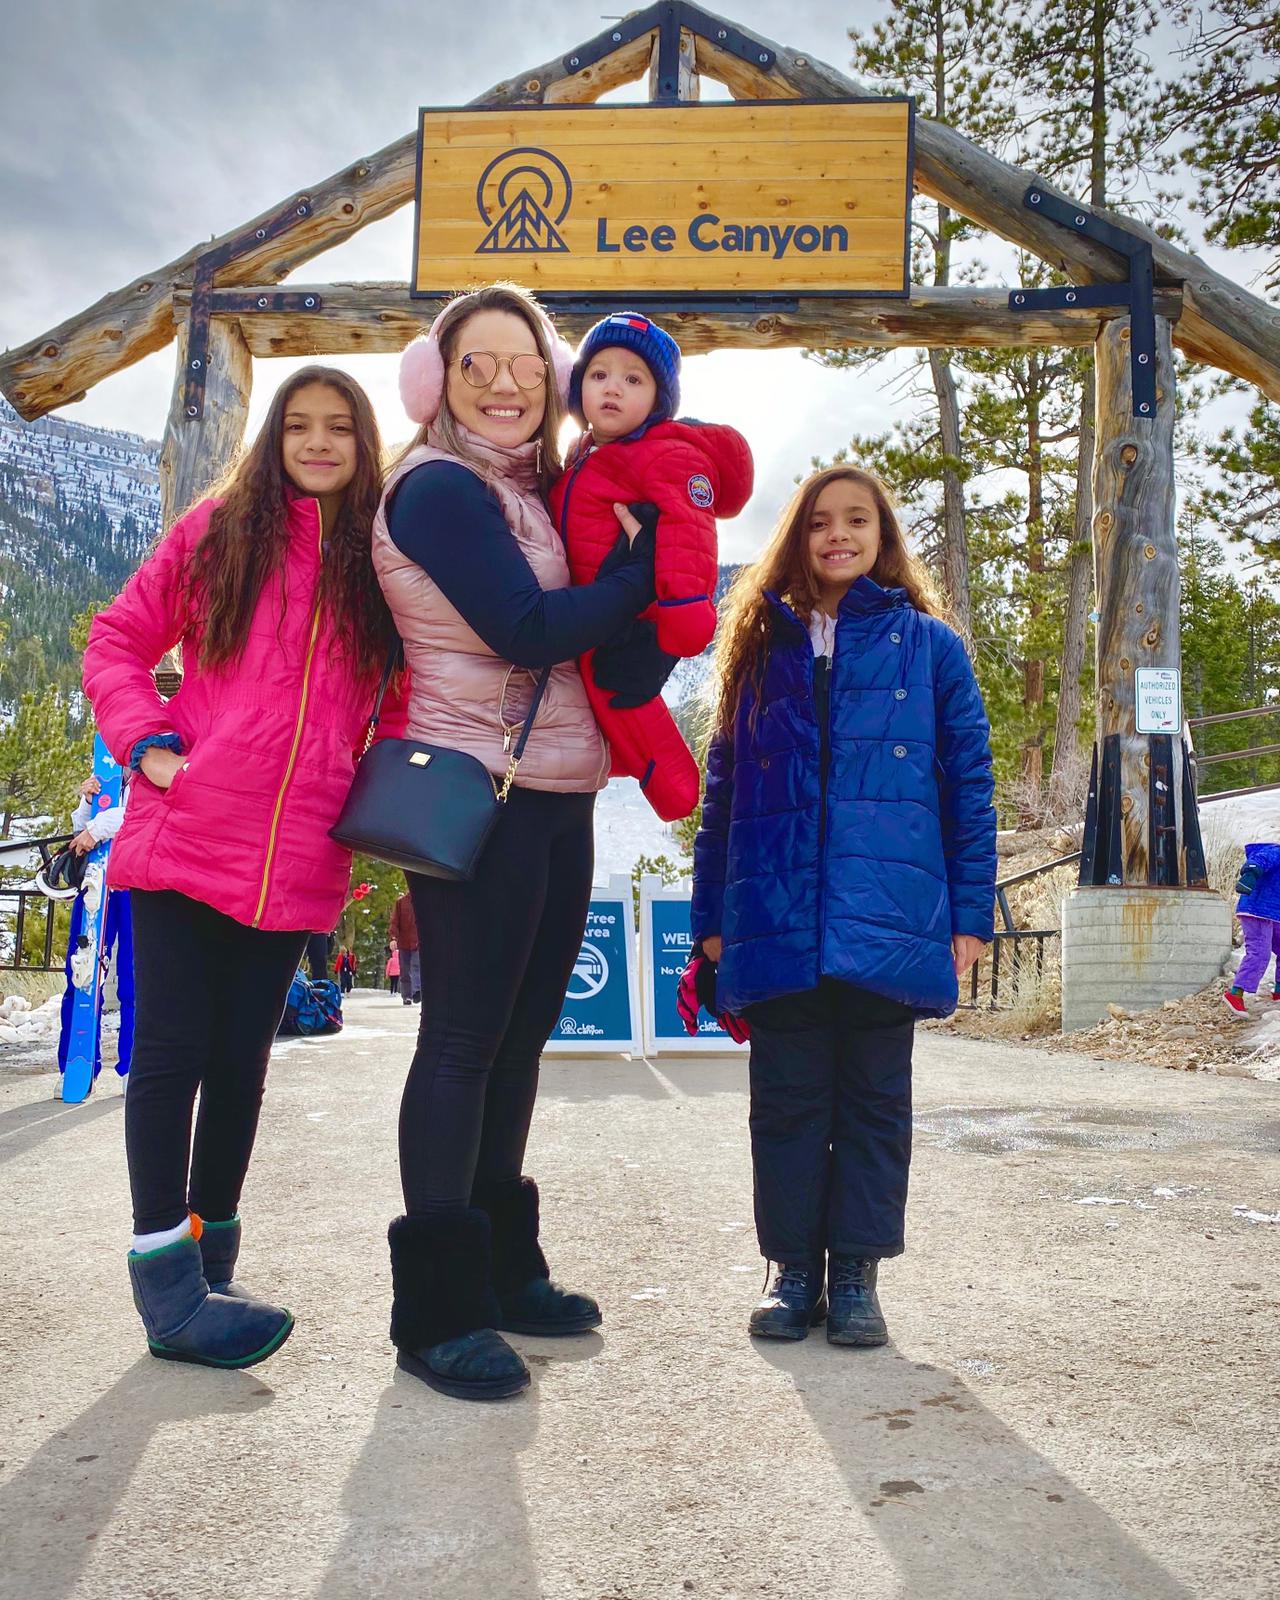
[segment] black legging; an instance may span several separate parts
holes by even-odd
[[[132,891],[136,993],[136,1033],[125,1107],[125,1133],[136,1233],[172,1229],[192,1210],[209,1220],[227,1220],[236,1213],[254,1142],[271,1046],[291,982],[304,951],[308,933],[255,930],[175,891]],[[192,1114],[198,1088],[201,1102],[192,1141]]]
[[[516,787],[506,804],[472,881],[457,883],[411,874],[407,875],[421,942],[422,1010],[418,1044],[403,1095],[400,1119],[400,1165],[406,1212],[419,1215],[467,1207],[474,1184],[520,1177],[537,1087],[540,1053],[560,1013],[585,926],[594,868],[593,794],[551,793]]]

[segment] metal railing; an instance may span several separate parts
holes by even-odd
[[[1005,946],[1009,947],[1006,984],[1006,991],[1014,994],[1025,969],[1024,943],[1035,942],[1034,964],[1037,981],[1044,972],[1046,941],[1060,940],[1060,929],[1016,930],[1007,896],[1009,889],[1079,860],[1081,852],[1077,850],[997,881],[995,891],[997,905],[1004,922],[1004,928],[994,933],[989,962],[984,958],[974,964],[969,973],[969,999],[958,1002],[964,1009],[978,1009],[980,990],[985,982],[988,1009],[999,1009],[1001,982],[1006,973],[1004,958]]]
[[[1246,760],[1280,754],[1280,744],[1272,743],[1231,751],[1206,753],[1192,752],[1193,767],[1197,774],[1201,768],[1236,760]],[[1212,714],[1188,720],[1187,726],[1192,730],[1207,726],[1266,716],[1280,716],[1280,703],[1238,711]],[[1263,783],[1200,794],[1197,781],[1197,796],[1200,803],[1280,789],[1280,781],[1269,781]]]
[[[61,970],[62,963],[54,960],[55,923],[56,903],[33,887],[0,887],[0,970],[53,972]],[[36,933],[36,952],[41,959],[26,959],[25,955],[33,933]]]

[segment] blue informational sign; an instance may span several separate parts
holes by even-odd
[[[680,979],[692,953],[689,894],[661,888],[655,878],[642,883],[642,943],[644,958],[646,1052],[695,1053],[702,1051],[737,1051],[741,1049],[705,1011],[699,1013],[697,1036],[688,1035],[675,1005]]]
[[[615,891],[591,900],[580,951],[570,978],[560,1018],[547,1045],[548,1052],[638,1052],[635,943],[632,902],[629,883],[623,893]]]

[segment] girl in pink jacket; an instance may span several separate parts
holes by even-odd
[[[138,1023],[124,1124],[136,1230],[129,1265],[135,1300],[154,1356],[223,1367],[251,1366],[277,1349],[293,1328],[289,1311],[248,1297],[232,1279],[240,1241],[239,1197],[253,1146],[272,1039],[311,929],[333,927],[345,901],[351,857],[329,838],[351,780],[392,627],[371,562],[371,526],[380,495],[380,442],[369,399],[350,378],[335,369],[308,366],[280,388],[256,442],[220,489],[179,518],[120,594],[91,624],[83,680],[99,727],[115,757],[135,770],[128,813],[112,849],[109,883],[132,890]],[[183,652],[183,687],[166,703],[155,690],[151,669],[177,645]]]

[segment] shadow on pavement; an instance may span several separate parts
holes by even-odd
[[[531,1389],[517,1398],[486,1403],[449,1399],[430,1390],[417,1379],[398,1370],[380,1399],[365,1446],[344,1487],[340,1509],[347,1527],[314,1600],[402,1600],[413,1595],[438,1600],[540,1600],[541,1593],[524,1506],[538,1486],[522,1480],[519,1458],[530,1445],[537,1427],[537,1376]]]
[[[0,1114],[0,1165],[37,1147],[48,1139],[116,1112],[122,1114],[124,1102],[123,1095],[110,1094],[99,1098],[95,1095],[87,1103],[68,1105],[49,1099],[14,1107]]]
[[[7,1592],[41,1600],[60,1600],[77,1589],[100,1533],[109,1526],[157,1429],[214,1415],[246,1415],[268,1403],[273,1396],[256,1375],[185,1368],[177,1370],[145,1353],[99,1400],[48,1439],[0,1490],[0,1527],[3,1531],[3,1582]]]
[[[756,1342],[761,1357],[789,1375],[911,1600],[945,1600],[1013,1596],[1024,1600],[1194,1600],[1194,1595],[1044,1456],[984,1407],[960,1379],[940,1368],[912,1362],[889,1345],[877,1350],[840,1350],[827,1346],[821,1327],[802,1345]]]

